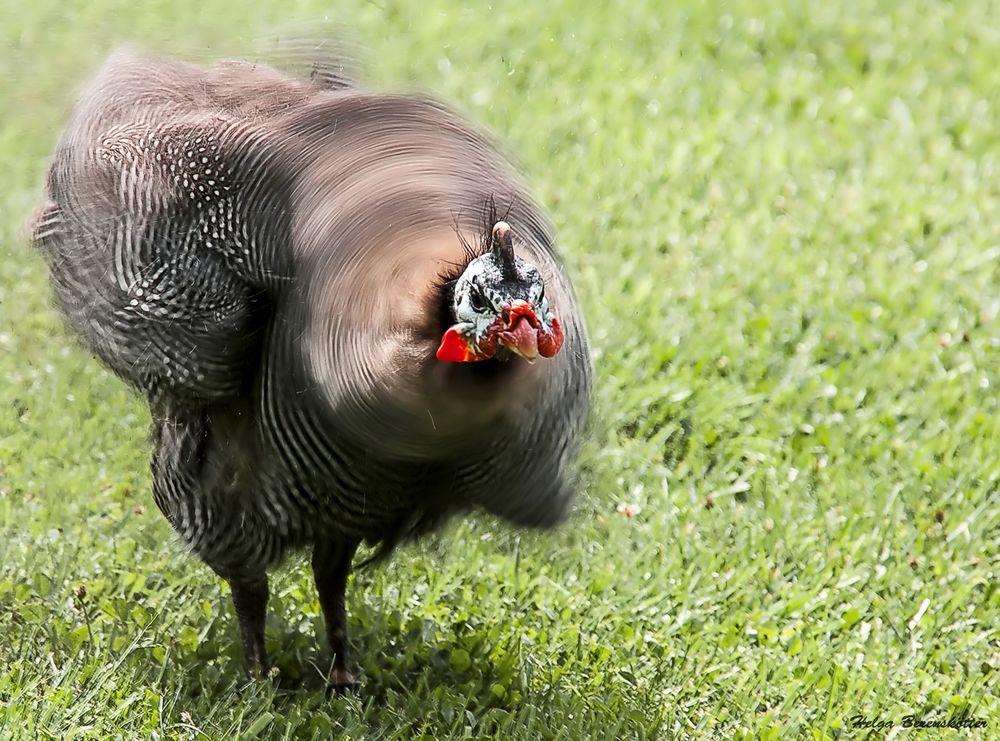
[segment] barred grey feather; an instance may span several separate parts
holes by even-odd
[[[48,260],[57,304],[93,352],[149,400],[154,423],[154,500],[185,542],[232,585],[249,661],[263,671],[262,615],[267,596],[265,573],[291,549],[310,546],[335,655],[334,683],[348,681],[342,586],[357,543],[381,544],[382,552],[464,510],[483,509],[525,526],[549,526],[563,518],[570,498],[564,475],[586,414],[591,378],[583,323],[543,214],[491,141],[444,106],[421,96],[360,92],[328,60],[312,81],[291,79],[263,65],[227,61],[205,68],[125,51],[112,56],[82,96],[55,154],[33,238]],[[436,358],[448,277],[468,262],[467,247],[482,240],[484,204],[493,204],[518,236],[517,254],[538,267],[566,333],[562,352],[542,362],[441,363]]]

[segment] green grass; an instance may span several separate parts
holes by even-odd
[[[278,683],[246,681],[228,595],[207,568],[185,555],[151,502],[143,404],[78,347],[51,310],[43,262],[25,245],[22,223],[39,198],[42,173],[77,86],[113,46],[126,39],[201,58],[242,52],[274,25],[334,12],[334,5],[311,0],[230,11],[226,2],[34,1],[0,9],[0,580],[0,737],[387,737],[848,737],[854,714],[902,724],[905,714],[941,719],[964,711],[990,724],[972,736],[1000,734],[1000,495],[1000,144],[999,5],[977,1],[811,3],[735,0],[723,11],[699,2],[533,3],[336,3],[336,14],[367,48],[373,78],[380,84],[432,90],[500,133],[553,214],[590,325],[597,371],[596,412],[582,461],[583,488],[572,523],[551,535],[520,535],[483,518],[457,523],[439,537],[402,550],[387,568],[358,574],[349,591],[350,625],[364,684],[356,697],[326,699],[317,679],[325,656],[312,639],[321,617],[308,574],[297,559],[275,576],[267,641],[282,673]],[[642,508],[628,519],[620,504]]]

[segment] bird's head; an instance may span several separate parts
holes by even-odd
[[[563,341],[563,333],[559,321],[550,308],[545,296],[544,282],[538,268],[515,255],[511,227],[504,221],[496,221],[489,236],[489,248],[470,261],[454,283],[449,311],[453,324],[445,331],[436,354],[438,360],[448,362],[473,362],[493,358],[506,359],[515,354],[530,362],[539,357],[553,357],[559,350]]]

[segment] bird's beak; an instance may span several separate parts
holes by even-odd
[[[540,323],[531,305],[523,300],[515,300],[509,306],[504,308],[502,314],[503,326],[497,334],[497,340],[506,348],[529,362],[533,362],[539,355],[539,331]]]

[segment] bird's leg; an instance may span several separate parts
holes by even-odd
[[[243,643],[246,664],[251,675],[261,678],[267,677],[269,666],[264,643],[265,631],[266,608],[269,594],[267,575],[252,576],[227,577],[231,592]]]
[[[269,668],[264,643],[264,629],[268,596],[268,579],[263,569],[257,571],[229,553],[217,553],[213,547],[212,530],[208,523],[223,521],[224,510],[220,506],[217,489],[207,481],[204,464],[212,437],[207,412],[202,409],[173,408],[167,403],[152,406],[154,453],[152,463],[154,500],[170,523],[216,574],[229,583],[242,638],[246,664],[251,675],[266,677]]]
[[[329,677],[329,685],[339,692],[354,686],[355,680],[349,666],[349,651],[347,631],[347,618],[345,604],[345,589],[357,543],[323,542],[315,545],[312,557],[312,565],[319,598],[324,617],[327,636],[333,656],[333,667]]]

